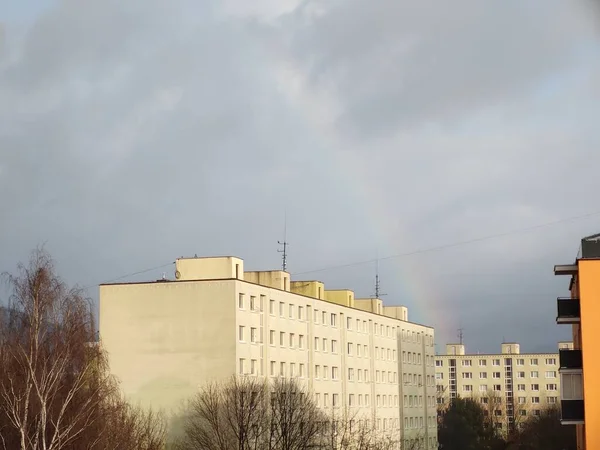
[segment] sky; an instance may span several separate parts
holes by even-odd
[[[279,268],[278,240],[288,240],[288,267],[293,279],[318,279],[332,289],[349,288],[362,298],[373,294],[377,263],[384,303],[407,305],[411,320],[435,327],[438,352],[462,330],[468,351],[496,352],[503,340],[520,342],[522,351],[555,351],[557,341],[569,338],[569,327],[555,325],[556,297],[567,295],[568,279],[554,277],[553,265],[574,261],[581,237],[600,232],[600,169],[600,8],[592,1],[533,0],[428,2],[344,0],[226,0],[222,1],[160,0],[38,0],[0,3],[0,270],[13,271],[35,246],[45,244],[65,281],[85,287],[90,298],[98,300],[98,282],[150,280],[173,273],[173,260],[184,255],[237,255],[251,271]]]

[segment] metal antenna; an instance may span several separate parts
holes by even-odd
[[[375,286],[375,298],[379,299],[383,296],[387,295],[388,294],[381,293],[380,279],[379,274],[379,261],[380,260],[376,259],[376,265]]]
[[[463,343],[463,330],[461,327],[458,331],[458,335],[456,336],[458,336],[460,345],[464,344]]]
[[[287,212],[285,212],[284,215],[284,239],[282,243],[282,241],[278,241],[279,246],[280,245],[284,247],[282,249],[278,249],[278,252],[282,253],[282,270],[285,272],[287,268],[287,248],[288,244],[287,239]]]

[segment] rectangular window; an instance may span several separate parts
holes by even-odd
[[[496,383],[493,387],[493,390],[497,392],[500,391],[501,391],[501,385],[497,384]]]
[[[354,406],[354,394],[349,394],[349,406]]]
[[[347,344],[347,349],[348,355],[352,355],[353,351],[352,352],[353,346],[352,342]]]
[[[337,380],[338,378],[338,368],[336,367],[332,367],[332,378],[333,380]]]
[[[479,378],[482,379],[487,379],[487,372],[480,372],[479,374]]]
[[[348,371],[348,380],[350,381],[354,381],[354,370],[353,368],[349,368]]]
[[[299,335],[298,340],[298,346],[300,349],[304,349],[304,337],[303,335]]]
[[[251,336],[250,337],[251,342],[254,343],[257,341],[257,329],[255,328],[251,328],[250,331]]]
[[[281,362],[280,365],[280,376],[285,377],[286,373],[286,371],[285,362]]]
[[[524,364],[524,359],[517,359],[516,361],[516,365],[519,366],[523,366]]]
[[[494,379],[498,379],[501,378],[501,372],[493,372],[493,377]]]
[[[517,386],[517,390],[520,391],[525,391],[526,389],[526,385],[524,384],[518,384]]]
[[[269,305],[269,311],[271,315],[274,315],[275,313],[275,300],[271,299]]]
[[[539,404],[540,402],[540,401],[539,397],[535,396],[533,397],[532,398],[532,404]]]
[[[315,378],[320,378],[320,365],[315,365]]]
[[[500,366],[500,361],[499,359],[495,359],[493,360],[492,361],[492,365],[495,366]]]
[[[323,379],[328,379],[329,375],[329,366],[324,365],[323,368]]]
[[[315,324],[319,324],[319,310],[314,310],[314,322]]]
[[[531,386],[531,390],[534,391],[539,391],[539,384],[532,384]]]
[[[322,350],[325,352],[327,352],[328,348],[328,342],[326,338],[323,338],[322,346]]]
[[[240,358],[239,361],[239,374],[242,374],[242,376],[245,372],[245,360],[242,358]]]
[[[557,397],[553,396],[555,397],[547,397],[547,402],[550,404],[556,404],[557,402]]]
[[[531,378],[538,378],[538,371],[532,371],[531,374]]]
[[[517,372],[517,378],[525,378],[525,373],[524,371],[521,371]]]
[[[275,332],[274,330],[270,330],[270,334],[269,341],[270,345],[274,345],[275,343]]]
[[[280,344],[278,345],[283,346],[285,345],[285,332],[280,332]]]
[[[290,377],[294,377],[296,376],[295,369],[295,363],[290,363]]]
[[[442,367],[443,365],[443,361],[441,360],[436,360],[435,362],[435,366],[438,367]]]
[[[545,377],[548,378],[556,378],[556,371],[546,371],[545,373]]]
[[[463,372],[462,376],[464,380],[465,379],[472,379],[472,373],[470,372]]]
[[[334,393],[332,396],[332,403],[333,407],[338,407],[339,405],[339,394]]]
[[[245,327],[240,325],[238,329],[238,333],[239,341],[241,341],[243,342],[245,338]]]
[[[488,366],[487,365],[487,360],[482,360],[484,359],[480,360],[479,361],[479,366],[482,367]]]
[[[276,375],[275,370],[276,372],[276,362],[274,361],[270,361],[270,374],[271,376],[275,376]]]
[[[530,365],[533,365],[537,366],[538,364],[538,360],[537,358],[534,358],[530,359]]]
[[[303,312],[303,308],[302,306],[298,306],[298,320],[303,320],[304,313]]]
[[[257,373],[257,360],[252,359],[251,362],[250,371],[252,375],[256,375]]]
[[[470,392],[472,392],[472,385],[463,385],[463,391]]]
[[[554,358],[547,358],[546,361],[546,365],[556,365],[556,359]]]
[[[337,327],[337,318],[336,314],[332,313],[331,316],[331,326],[335,327],[336,325]]]
[[[254,311],[254,310],[258,309],[256,307],[256,297],[254,296],[250,296],[250,310]]]
[[[289,347],[292,348],[294,347],[294,343],[295,337],[294,333],[290,333],[289,338]]]
[[[280,302],[279,305],[279,315],[280,317],[284,317],[284,312],[285,304],[282,302]]]
[[[488,389],[487,385],[485,384],[483,384],[479,386],[479,391],[483,393],[486,393]]]
[[[518,404],[525,404],[526,402],[526,397],[518,397]]]
[[[291,320],[293,318],[293,314],[294,306],[293,304],[289,304],[289,315],[288,315]]]
[[[347,317],[347,329],[349,330],[351,329],[352,319],[349,317]]]
[[[244,294],[239,294],[238,299],[238,306],[240,309],[244,309]]]
[[[314,350],[317,351],[319,350],[319,339],[320,338],[316,337],[314,339]]]
[[[324,310],[322,313],[322,324],[325,325],[327,324],[327,314]]]
[[[333,353],[337,353],[337,342],[336,340],[332,340],[331,343],[331,352]]]
[[[556,391],[557,389],[557,384],[547,384],[546,386],[546,390],[551,391]]]
[[[462,366],[465,367],[469,367],[473,364],[471,364],[471,360],[463,360],[462,362]]]

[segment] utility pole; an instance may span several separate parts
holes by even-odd
[[[284,238],[283,242],[278,240],[278,244],[283,247],[281,248],[283,249],[278,249],[278,252],[282,253],[282,270],[285,272],[287,268],[287,248],[288,244],[287,239],[287,214],[285,211],[284,216]]]

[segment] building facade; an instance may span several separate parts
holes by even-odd
[[[542,409],[551,405],[559,406],[560,390],[560,379],[558,375],[558,353],[532,353],[521,354],[519,343],[503,343],[499,354],[466,354],[464,344],[446,344],[446,354],[436,356],[436,368],[437,402],[441,407],[450,403],[453,398],[460,397],[476,398],[493,421],[496,427],[506,434],[513,430],[530,415],[539,415]],[[559,343],[559,348],[572,348],[572,342]]]
[[[364,417],[377,429],[405,440],[420,442],[423,449],[437,448],[437,430],[435,393],[434,328],[409,322],[407,308],[400,306],[385,306],[380,299],[357,299],[351,290],[326,290],[319,281],[291,281],[289,273],[281,271],[245,272],[242,259],[231,257],[210,258],[181,258],[176,261],[175,279],[143,283],[104,284],[100,286],[100,340],[109,357],[111,372],[117,376],[125,393],[132,401],[173,412],[206,382],[223,380],[234,375],[294,378],[313,395],[317,405],[322,409],[345,411]]]
[[[578,450],[592,450],[600,447],[600,384],[598,380],[600,376],[600,330],[598,326],[600,316],[600,235],[599,234],[582,238],[575,263],[554,266],[555,275],[566,275],[571,276],[569,286],[570,296],[557,298],[557,324],[571,324],[574,345],[573,349],[561,350],[559,359],[561,380],[563,387],[561,398],[562,423],[566,425],[576,425]]]

